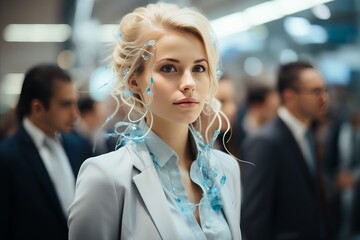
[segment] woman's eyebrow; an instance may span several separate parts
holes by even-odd
[[[168,61],[177,63],[181,63],[180,62],[178,59],[168,58],[163,58],[165,59],[161,59],[157,62],[166,61]],[[198,59],[193,62],[195,63],[199,63],[204,61],[206,62],[208,61],[204,58],[200,58],[202,59]]]
[[[205,61],[206,62],[208,61],[204,58],[196,60],[195,59],[194,63],[199,63]]]

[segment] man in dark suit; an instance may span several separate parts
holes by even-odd
[[[0,239],[12,239],[63,240],[68,238],[67,217],[67,209],[73,200],[75,179],[81,164],[84,159],[80,157],[82,151],[75,142],[68,141],[67,136],[63,136],[59,133],[71,131],[78,116],[77,95],[70,77],[65,71],[55,65],[40,65],[33,68],[26,73],[16,110],[20,125],[18,131],[11,137],[4,139],[0,144],[0,188],[2,192],[0,199]]]
[[[323,79],[317,70],[310,64],[303,62],[293,62],[279,67],[277,87],[281,98],[282,105],[278,110],[278,116],[254,135],[245,141],[242,147],[244,160],[251,162],[256,166],[245,164],[242,169],[243,200],[241,225],[244,240],[300,239],[305,240],[316,240],[327,239],[324,215],[322,204],[323,200],[321,182],[317,173],[320,169],[315,159],[314,148],[309,131],[312,121],[326,112],[327,93]]]

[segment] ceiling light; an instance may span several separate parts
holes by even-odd
[[[1,88],[2,88],[5,94],[20,94],[24,77],[25,76],[24,73],[9,73],[5,75],[1,84]]]
[[[293,37],[297,37],[306,36],[310,34],[311,30],[311,24],[307,19],[299,17],[287,17],[284,22],[284,27],[287,33]]]
[[[296,52],[291,49],[284,49],[280,52],[279,56],[279,60],[281,64],[283,64],[291,62],[296,61],[298,60],[298,56]]]
[[[254,57],[249,57],[245,59],[244,64],[244,69],[247,74],[253,77],[260,76],[263,71],[263,63],[258,58]]]
[[[99,40],[102,42],[113,42],[117,39],[117,35],[118,25],[116,24],[104,24],[100,26],[99,33]]]
[[[249,29],[251,25],[248,24],[243,15],[243,13],[239,12],[238,13],[234,13],[220,18],[212,21],[211,22],[212,27],[219,38],[225,37],[233,34],[236,33],[245,31]]]
[[[316,17],[320,19],[325,20],[329,19],[331,17],[331,13],[329,8],[325,5],[323,4],[321,4],[316,6],[311,9],[313,13]]]
[[[71,27],[66,24],[10,24],[5,27],[3,34],[4,41],[11,42],[64,42],[70,38],[71,34]]]
[[[245,19],[251,23],[251,25],[255,26],[269,22],[280,18],[283,17],[282,9],[279,9],[275,1],[268,1],[248,8],[244,10]]]
[[[286,0],[272,0],[248,8],[241,12],[234,13],[211,21],[211,24],[216,34],[221,38],[240,32],[245,31],[255,26],[276,20],[288,15],[296,13],[304,10],[309,9],[320,4],[330,2],[335,0],[298,0],[294,1]]]

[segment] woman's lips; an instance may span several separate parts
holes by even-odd
[[[182,99],[181,99],[175,102],[174,105],[176,105],[184,107],[191,107],[195,105],[199,104],[199,101],[193,98],[184,98]]]

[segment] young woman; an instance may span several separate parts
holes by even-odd
[[[120,35],[113,54],[113,63],[120,80],[117,93],[121,94],[121,100],[129,106],[129,114],[126,122],[120,122],[116,124],[122,147],[116,151],[87,160],[83,165],[78,176],[75,199],[69,210],[70,214],[69,221],[70,239],[105,239],[241,239],[240,228],[240,176],[238,164],[232,157],[211,147],[219,131],[206,131],[214,127],[202,124],[200,114],[215,116],[220,121],[217,107],[213,107],[217,84],[216,76],[218,59],[215,43],[208,20],[198,12],[189,8],[180,8],[172,4],[158,3],[139,8],[124,17],[120,24]]]

